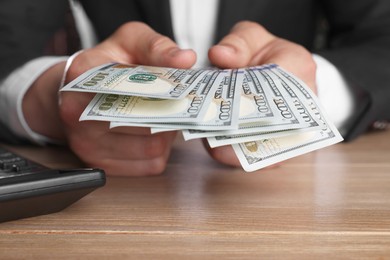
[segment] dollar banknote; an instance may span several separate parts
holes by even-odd
[[[280,77],[271,72],[278,69],[278,65],[266,65],[268,66],[254,67],[245,70],[247,77],[251,77],[252,81],[257,82],[258,87],[262,87],[263,92],[268,94],[263,98],[271,100],[267,109],[271,110],[272,115],[276,115],[273,119],[267,118],[267,119],[259,117],[258,121],[251,119],[251,123],[247,123],[247,113],[242,113],[241,110],[249,110],[242,105],[240,109],[239,125],[238,129],[230,130],[203,131],[201,130],[187,129],[182,132],[185,140],[201,138],[215,137],[221,139],[225,137],[231,139],[233,135],[237,136],[248,135],[254,136],[261,133],[279,132],[287,130],[310,128],[310,130],[318,129],[321,125],[316,120],[314,113],[308,104],[301,102],[297,95],[300,95],[299,91],[294,92]],[[258,99],[256,95],[253,95],[252,100]]]
[[[206,138],[211,148],[240,143],[255,141],[264,139],[275,138],[290,135],[303,133],[304,132],[313,131],[313,129],[307,128],[302,128],[298,129],[293,129],[277,131],[261,132],[257,133],[241,134],[230,135],[216,136],[212,136]]]
[[[339,132],[329,119],[316,96],[302,80],[275,64],[235,69],[222,69],[210,68],[185,70],[181,69],[135,65],[113,64],[104,64],[85,73],[64,87],[61,91],[76,91],[97,93],[82,113],[80,120],[89,120],[110,121],[110,127],[146,127],[151,129],[151,133],[181,130],[185,140],[206,137],[211,147],[231,145],[244,169],[248,171],[253,171],[290,158],[334,144],[343,140]]]
[[[207,107],[202,120],[195,122],[185,122],[184,120],[175,122],[171,122],[164,120],[154,123],[144,123],[141,125],[135,122],[113,122],[109,125],[112,127],[125,126],[136,126],[151,127],[153,133],[176,130],[194,129],[211,130],[223,130],[236,129],[238,126],[238,119],[240,104],[240,98],[239,94],[241,89],[243,79],[242,74],[237,70],[229,70],[227,71],[216,71],[205,76],[205,79],[200,81],[193,91],[189,93],[189,97],[193,93],[199,92],[196,99],[199,104],[205,99],[207,98]],[[205,92],[205,89],[212,89],[214,94]],[[218,80],[214,80],[213,77],[218,78]],[[206,97],[201,95],[206,93]],[[211,78],[207,76],[211,74]],[[213,88],[212,84],[216,85]]]
[[[81,116],[80,120],[93,120],[106,121],[127,122],[144,123],[155,122],[176,123],[183,122],[188,123],[201,122],[205,117],[213,97],[208,92],[215,93],[219,85],[218,83],[222,82],[229,71],[215,70],[204,75],[204,81],[200,81],[188,95],[181,99],[160,99],[135,96],[108,94],[97,94],[89,104]]]
[[[282,122],[286,119],[282,112],[281,114],[277,102],[275,102],[275,96],[269,86],[269,85],[256,75],[253,69],[248,68],[246,69],[241,69],[244,73],[244,78],[242,86],[241,97],[241,101],[239,121],[240,124],[262,122]],[[267,67],[260,67],[259,70],[270,69]]]
[[[185,97],[196,85],[198,81],[202,79],[204,75],[209,70],[199,69],[178,69],[161,67],[130,65],[113,63],[103,65],[92,69],[86,72],[62,88],[61,91],[74,91],[110,94],[125,95],[164,99],[180,99]]]
[[[232,144],[232,146],[241,164],[245,171],[249,172],[257,170],[285,160],[337,143],[343,140],[338,131],[333,126],[325,124],[327,125],[322,130],[311,131],[274,138],[267,138],[248,142]]]
[[[263,138],[256,141],[242,142],[238,139],[236,144],[232,144],[234,150],[241,164],[246,171],[254,171],[281,161],[307,153],[342,141],[343,139],[336,127],[328,118],[325,111],[318,100],[315,95],[305,83],[288,72],[277,66],[270,73],[279,79],[282,86],[293,97],[293,103],[299,107],[301,113],[308,122],[315,120],[317,125],[312,130],[274,138]]]

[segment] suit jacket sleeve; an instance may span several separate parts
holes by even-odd
[[[384,0],[334,1],[324,0],[325,14],[327,18],[329,30],[328,40],[328,47],[318,53],[334,64],[344,76],[352,90],[356,103],[356,108],[353,115],[349,121],[346,130],[343,134],[346,140],[352,140],[368,129],[376,120],[390,120],[390,5],[390,1]]]
[[[68,0],[58,0],[54,1],[48,0],[38,0],[36,1],[22,0],[15,1],[11,0],[1,0],[0,5],[0,80],[4,78],[15,69],[32,59],[46,55],[53,54],[48,52],[48,45],[50,40],[60,28],[64,27],[66,14],[68,10]],[[20,138],[16,137],[4,124],[0,123],[0,141],[15,143],[24,142]]]
[[[66,14],[69,3],[65,0],[58,0],[54,1],[46,0],[31,1],[27,0],[20,0],[16,1],[10,0],[2,0],[0,3],[0,32],[2,36],[0,38],[0,78],[3,78],[16,68],[28,61],[34,58],[49,54],[47,50],[49,41],[58,30],[64,27]]]

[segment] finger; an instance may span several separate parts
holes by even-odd
[[[95,94],[91,93],[73,92],[69,91],[59,92],[59,104],[60,114],[62,121],[68,124],[73,126],[79,124],[79,119],[81,114],[94,96]]]
[[[85,136],[84,141],[82,137],[72,146],[73,150],[81,152],[81,157],[82,155],[86,161],[93,161],[97,158],[105,158],[129,160],[147,160],[157,158],[165,154],[167,150],[170,150],[175,137],[175,133],[164,133],[153,135],[144,136],[112,133],[108,133],[101,136],[95,141],[90,139],[86,140],[89,136]]]
[[[233,148],[230,146],[220,146],[222,147],[217,147],[212,149],[211,152],[213,158],[218,161],[230,166],[239,167],[240,165],[240,163],[237,157],[234,152]]]
[[[210,156],[217,161],[221,162],[221,163],[235,167],[239,167],[241,165],[238,159],[233,150],[232,146],[224,146],[213,148],[211,148],[206,140],[207,139],[203,139],[203,144]]]
[[[239,160],[235,154],[233,148],[230,146],[223,146],[214,148],[210,148],[207,142],[203,142],[210,155],[216,160],[227,165],[229,165],[235,167],[241,167]],[[280,166],[280,163],[276,163],[274,164],[266,167],[263,169],[271,169],[276,168]]]
[[[268,32],[263,27],[256,23],[244,21],[236,24],[228,35],[223,38],[220,42],[209,50],[209,60],[216,66],[224,68],[235,68],[253,65],[253,57],[267,46],[267,45],[277,38]]]
[[[130,22],[123,25],[110,37],[95,47],[90,49],[85,50],[76,56],[73,60],[66,76],[66,82],[70,81],[89,69],[105,63],[115,62],[127,64],[139,64],[157,66],[180,68],[189,68],[193,66],[196,60],[196,53],[192,50],[184,50],[179,48],[171,39],[156,32],[144,23],[136,22]]]
[[[108,176],[143,176],[158,175],[162,173],[166,169],[167,159],[163,157],[158,157],[160,158],[156,158],[149,160],[140,160],[136,161],[128,160],[109,159],[105,159],[98,165],[90,165],[96,167],[103,169]]]
[[[137,135],[117,134],[109,134],[102,142],[102,150],[105,154],[102,156],[112,158],[134,160],[139,160],[152,159],[157,158],[161,156],[168,150],[170,150],[174,139],[175,139],[176,133],[172,132],[167,133],[162,133],[153,135],[141,136]]]
[[[219,44],[210,49],[209,54],[210,61],[218,67],[240,67],[253,66],[265,64],[274,63],[291,72],[300,78],[310,87],[315,91],[315,77],[316,65],[312,57],[311,53],[302,46],[275,36],[270,33],[258,24],[250,22],[241,22],[232,28],[231,33],[224,38]]]
[[[148,127],[142,127],[124,126],[117,126],[119,127],[114,127],[110,129],[111,134],[112,133],[123,134],[133,135],[144,136],[150,136],[151,134],[151,129]]]
[[[154,175],[161,174],[165,170],[166,166],[171,150],[170,146],[165,148],[160,155],[152,158],[143,158],[125,157],[112,156],[116,154],[110,153],[108,157],[101,153],[99,154],[94,154],[90,160],[84,159],[85,162],[90,166],[104,169],[107,175],[114,176],[135,176]],[[172,144],[173,139],[168,141]],[[105,149],[100,149],[99,152]]]
[[[136,22],[129,22],[120,27],[112,37],[108,41],[108,43],[120,47],[113,49],[119,53],[111,53],[111,55],[122,59],[122,61],[130,63],[158,66],[165,66],[183,68],[189,68],[196,62],[196,55],[194,51],[181,49],[171,39],[156,32],[144,23]]]

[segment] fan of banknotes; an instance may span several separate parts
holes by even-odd
[[[235,69],[204,68],[200,69],[183,69],[112,63],[93,68],[63,87],[61,91],[76,91],[97,93],[80,117],[80,120],[97,120],[110,122],[110,127],[133,126],[150,128],[152,133],[181,130],[185,140],[206,137],[211,147],[231,145],[245,171],[253,171],[296,156],[340,142],[342,138],[335,126],[329,120],[315,95],[300,79],[275,64]]]

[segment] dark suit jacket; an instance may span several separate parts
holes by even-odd
[[[275,35],[303,45],[308,49],[321,55],[337,66],[348,82],[358,105],[342,134],[347,140],[351,140],[366,130],[376,120],[390,119],[390,51],[390,1],[385,0],[241,0],[220,0],[217,28],[216,42],[226,35],[235,23],[242,20],[257,21]],[[43,55],[48,41],[58,29],[64,26],[68,0],[20,0],[16,1],[4,0],[0,4],[0,78],[30,59]],[[168,0],[80,0],[94,25],[99,38],[104,39],[123,23],[134,20],[146,22],[157,31],[174,39]]]

